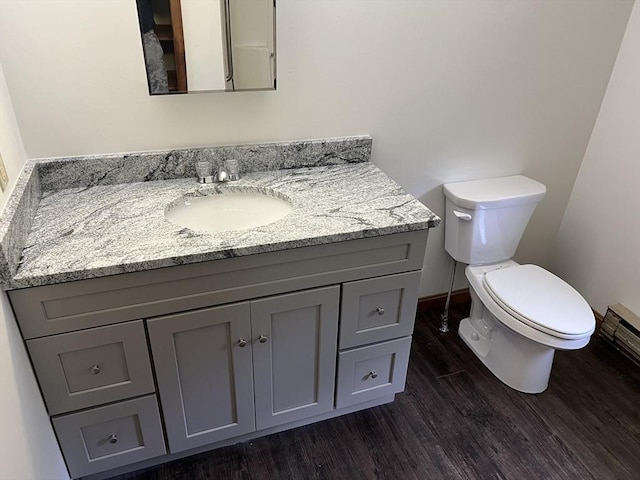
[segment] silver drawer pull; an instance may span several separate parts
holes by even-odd
[[[118,439],[116,434],[114,433],[109,436],[108,441],[110,444],[114,444],[117,443]]]
[[[240,338],[238,342],[239,347],[245,347],[247,345],[247,341],[243,338]]]
[[[260,335],[259,338],[259,342],[262,343],[266,343],[267,341],[267,337],[264,335]]]
[[[369,372],[369,376],[374,379],[377,378],[378,375],[376,371],[373,370]]]
[[[378,307],[376,310],[377,314],[380,315],[384,315],[385,311],[385,309],[381,307]]]
[[[101,369],[99,365],[95,364],[96,365],[91,366],[89,371],[92,375],[96,375],[100,373],[101,371]]]

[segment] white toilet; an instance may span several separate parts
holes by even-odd
[[[547,388],[555,351],[579,349],[587,344],[595,328],[595,320],[592,310],[580,294],[558,277],[535,265],[520,265],[511,260],[533,211],[545,195],[545,185],[524,176],[513,176],[447,184],[443,186],[446,199],[445,249],[454,259],[468,265],[464,271],[469,282],[472,301],[470,317],[461,321],[458,334],[495,376],[510,387],[525,393],[540,393]]]

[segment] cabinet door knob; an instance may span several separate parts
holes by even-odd
[[[262,343],[266,343],[267,341],[267,337],[264,335],[260,335],[259,338],[259,342]]]
[[[376,310],[377,314],[380,315],[384,315],[385,311],[385,309],[381,307],[378,307]]]
[[[110,444],[114,444],[117,443],[118,439],[116,434],[114,433],[109,436],[108,441]]]
[[[96,365],[91,366],[89,370],[92,375],[96,375],[100,373],[101,371],[101,369],[99,365],[95,364]]]
[[[377,378],[378,375],[376,371],[373,370],[369,372],[369,376],[374,379]]]
[[[245,347],[247,345],[247,341],[243,338],[240,338],[238,342],[239,347]]]

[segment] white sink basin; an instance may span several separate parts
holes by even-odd
[[[266,225],[274,222],[284,217],[291,212],[293,208],[290,202],[278,196],[255,192],[243,192],[232,191],[221,193],[213,192],[204,196],[185,196],[170,205],[165,212],[165,217],[174,224],[194,230],[213,232],[248,229]]]

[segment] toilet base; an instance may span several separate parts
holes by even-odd
[[[473,307],[471,317],[461,320],[458,332],[461,338],[474,353],[496,377],[508,386],[516,390],[526,393],[540,393],[547,389],[554,356],[555,349],[533,342],[511,331],[503,326],[484,309],[484,316],[474,318]]]

